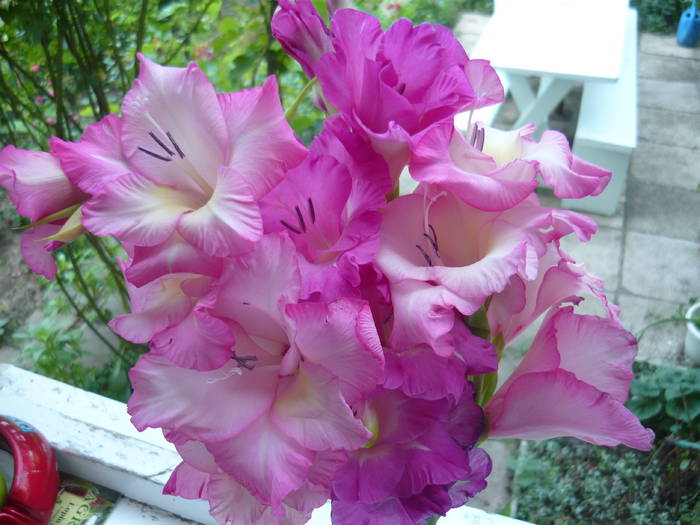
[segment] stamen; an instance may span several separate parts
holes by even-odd
[[[227,379],[235,375],[242,375],[242,370],[238,367],[234,367],[230,369],[230,370],[219,377],[212,377],[208,378],[206,382],[209,384],[213,384]]]
[[[168,162],[172,160],[171,158],[165,157],[156,153],[155,153],[140,146],[138,146],[137,149],[151,156],[163,161]]]
[[[152,130],[149,134],[158,145],[171,156],[173,156],[174,152],[167,147],[156,135]]]
[[[428,226],[432,234],[432,238],[434,242],[433,246],[436,253],[439,257],[439,247],[437,235],[435,230],[432,224],[428,224]]]
[[[307,201],[311,218],[312,224],[315,224],[316,220],[316,218],[314,206],[312,201],[311,198],[308,198]]]
[[[427,264],[432,267],[433,265],[432,261],[430,257],[424,249],[419,245],[415,245],[415,246],[420,252],[423,256]]]
[[[479,151],[483,151],[485,136],[485,130],[484,128],[480,128],[477,130],[477,134],[475,146]]]
[[[257,356],[245,356],[241,357],[235,356],[233,358],[236,362],[238,366],[244,368],[248,370],[254,370],[254,365],[248,364],[248,361],[257,361]]]
[[[166,132],[168,139],[169,139],[176,150],[180,157],[180,158],[184,158],[185,156],[183,152],[179,146],[175,141],[170,132]]]
[[[296,211],[299,222],[300,228],[305,232],[307,230],[303,216],[300,210],[299,206],[295,206],[295,211]]]
[[[280,223],[286,228],[295,233],[300,234],[303,232],[299,230],[295,227],[291,225],[287,222],[284,220],[280,220]]]
[[[476,142],[476,138],[478,133],[478,124],[474,123],[471,130],[470,137],[470,145],[474,147]]]

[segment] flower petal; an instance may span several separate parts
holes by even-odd
[[[224,440],[243,431],[269,408],[274,396],[278,378],[278,366],[260,366],[251,371],[237,369],[233,361],[217,370],[204,372],[177,367],[164,357],[148,354],[141,358],[129,374],[134,391],[127,406],[132,422],[137,429],[142,430],[147,427],[160,427],[177,430],[168,432],[168,438],[175,442],[182,442],[190,439],[209,440]],[[230,412],[235,407],[235,418]]]
[[[341,299],[327,305],[319,303],[288,304],[285,311],[293,328],[293,342],[305,360],[323,367],[341,380],[343,396],[351,403],[359,395],[372,391],[381,377],[384,362],[382,349],[369,306],[365,301]]]
[[[207,448],[214,456],[217,464],[228,474],[249,490],[260,502],[278,508],[286,496],[306,482],[314,456],[313,452],[302,447],[293,440],[277,429],[269,417],[263,416],[233,438],[223,441],[206,443]]]
[[[48,153],[17,149],[10,145],[0,151],[0,186],[7,190],[10,198],[18,213],[34,221],[84,201],[88,197],[71,183],[63,172],[57,159]]]
[[[196,64],[192,62],[187,68],[177,68],[158,65],[139,54],[140,70],[133,87],[124,98],[122,110],[124,124],[122,128],[122,143],[125,155],[137,171],[160,183],[175,186],[182,190],[186,188],[195,189],[200,185],[192,180],[192,170],[213,187],[219,165],[223,165],[228,153],[228,134],[222,112],[213,86]],[[163,160],[144,152],[144,149],[170,160]]]
[[[573,436],[597,445],[613,446],[621,444],[642,450],[651,450],[655,433],[642,426],[636,416],[615,399],[578,379],[570,372],[560,369],[545,372],[529,373],[517,378],[505,391],[497,393],[487,406],[490,438],[546,439],[562,436]]]
[[[207,203],[195,210],[181,216],[177,226],[178,231],[184,239],[211,256],[219,256],[236,255],[250,250],[253,243],[261,237],[263,229],[259,208],[247,183],[235,170],[221,166],[218,171],[218,177],[214,191]]]
[[[121,146],[121,131],[123,122],[115,115],[108,115],[100,121],[87,127],[85,131],[78,142],[68,142],[52,136],[50,143],[52,153],[59,159],[61,166],[72,183],[86,193],[91,194],[99,193],[104,185],[108,184],[110,180],[132,171],[125,158]]]
[[[156,245],[168,239],[175,229],[178,217],[184,212],[197,207],[198,203],[190,200],[186,194],[165,186],[156,185],[148,179],[129,172],[114,180],[83,207],[83,225],[92,233],[99,236],[111,235],[123,242],[146,246]]]
[[[218,98],[227,127],[232,147],[228,165],[242,175],[251,188],[254,196],[257,200],[274,187],[282,178],[285,172],[299,164],[306,155],[306,149],[296,137],[285,117],[279,98],[277,81],[274,76],[270,76],[261,87],[231,93],[219,94]]]
[[[319,366],[304,361],[295,377],[288,378],[286,388],[282,388],[274,404],[271,417],[278,428],[305,448],[316,451],[345,449],[350,450],[357,449],[371,439],[372,435],[353,414],[351,409],[341,395],[338,379]]]

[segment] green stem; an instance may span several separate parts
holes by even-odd
[[[142,0],[141,7],[139,15],[136,38],[136,54],[138,54],[142,49],[145,32],[146,19],[148,8],[148,0]],[[134,76],[138,76],[139,64],[138,60],[135,60],[134,67]]]
[[[103,324],[107,325],[110,320],[106,317],[97,303],[91,291],[83,277],[81,269],[70,245],[65,245],[65,249],[79,283],[82,288],[84,296]]]
[[[115,265],[110,256],[106,253],[105,248],[99,238],[87,232],[86,236],[89,242],[95,250],[101,260],[108,270],[116,286],[124,312],[126,313],[130,312],[130,301],[128,292],[125,285],[122,272]]]
[[[673,317],[667,318],[653,322],[645,327],[638,333],[636,337],[638,342],[640,341],[647,330],[653,327],[663,324],[673,322],[693,322],[700,327],[700,317],[686,317],[677,316]]]
[[[128,366],[129,362],[124,355],[113,346],[95,327],[88,319],[72,297],[68,292],[58,272],[56,275],[56,281],[64,295],[71,305],[78,316],[93,333],[119,358]]]
[[[298,95],[295,100],[290,107],[285,113],[285,117],[288,122],[291,122],[295,117],[299,107],[302,101],[317,82],[316,76],[307,83]]]
[[[208,9],[213,2],[213,0],[209,0],[205,6],[201,11],[198,16],[195,22],[181,40],[177,48],[164,60],[163,64],[166,65],[168,64],[177,56],[184,46],[188,44],[190,40],[192,35],[196,30]]]

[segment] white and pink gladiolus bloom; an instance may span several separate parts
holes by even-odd
[[[110,116],[98,124],[77,143],[68,143],[55,139],[52,148],[60,153],[64,169],[74,183],[92,196],[83,207],[83,224],[90,232],[101,236],[110,235],[129,245],[150,247],[165,243],[174,233],[207,255],[223,257],[248,251],[261,236],[263,229],[258,200],[280,180],[285,170],[298,164],[305,156],[305,148],[296,138],[285,119],[278,96],[276,80],[271,76],[262,87],[233,93],[217,94],[213,86],[194,62],[186,68],[162,67],[139,55],[141,70],[134,86],[127,94],[122,105],[122,120]]]

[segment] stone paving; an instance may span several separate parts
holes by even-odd
[[[638,101],[639,137],[638,146],[632,157],[626,190],[615,215],[610,217],[590,215],[599,222],[599,233],[587,244],[566,241],[561,244],[577,261],[585,263],[588,269],[605,280],[608,294],[622,309],[621,318],[627,328],[636,333],[651,322],[673,315],[693,297],[700,297],[700,152],[700,48],[689,49],[678,46],[673,35],[665,36],[641,33],[639,43]],[[639,343],[639,359],[658,363],[682,365],[685,328],[680,322],[652,327]],[[472,504],[496,511],[509,501],[507,461],[509,448],[507,443],[496,443],[492,451],[495,466],[489,489]],[[561,130],[571,138],[575,129],[580,91],[575,89],[549,121],[550,127]],[[483,15],[465,14],[454,29],[467,51],[472,49],[489,18]],[[506,102],[495,125],[507,125],[515,121],[515,108],[511,100]],[[545,193],[541,198],[548,206],[558,206],[557,198]]]

